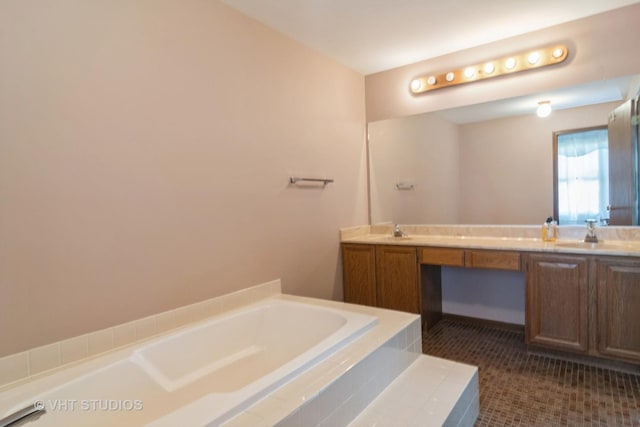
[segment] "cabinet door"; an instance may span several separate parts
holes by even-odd
[[[541,345],[549,348],[586,352],[588,347],[588,304],[587,259],[583,257],[573,256],[539,255],[530,255],[527,276],[526,323],[527,343]]]
[[[373,306],[377,306],[376,289],[376,282],[375,245],[342,244],[343,273],[343,289],[345,302]]]
[[[414,313],[420,313],[420,297],[418,285],[418,273],[417,252],[416,248],[397,246],[376,246],[376,273],[378,292],[378,307],[399,310]]]
[[[597,264],[597,277],[598,345],[598,351],[602,354],[636,361],[640,361],[640,260],[598,259]]]

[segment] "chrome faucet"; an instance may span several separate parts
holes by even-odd
[[[0,427],[6,427],[22,425],[28,422],[33,421],[37,419],[42,415],[46,413],[46,410],[44,406],[43,401],[39,400],[41,401],[36,401],[32,404],[9,415],[1,419],[0,420]]]
[[[400,228],[399,224],[395,224],[393,230],[393,236],[396,237],[404,237],[405,235]]]
[[[592,219],[588,219],[585,221],[587,225],[587,232],[585,238],[584,237],[584,242],[591,243],[597,243],[598,239],[596,235],[596,220]]]

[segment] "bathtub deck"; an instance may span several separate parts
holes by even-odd
[[[245,312],[250,303],[258,305],[269,298],[349,312],[353,315],[378,318],[360,336],[349,335],[348,344],[331,351],[283,382],[276,384],[253,400],[244,399],[233,411],[224,426],[277,426],[281,427],[371,425],[373,420],[382,425],[391,418],[375,418],[390,414],[403,414],[408,424],[413,420],[424,426],[425,417],[430,418],[438,425],[471,425],[463,420],[473,420],[477,414],[477,374],[475,368],[423,355],[420,317],[413,314],[324,300],[286,295],[273,291],[271,284],[265,284],[269,292],[252,292],[251,299],[236,293],[196,304],[197,315],[174,331],[169,328],[160,335],[149,337],[145,336],[120,348],[41,372],[0,389],[0,414],[11,413],[37,399],[47,402],[48,413],[32,424],[41,426],[50,425],[106,426],[119,425],[210,425],[216,416],[211,408],[224,408],[217,399],[229,397],[219,393],[219,381],[211,380],[209,369],[201,379],[168,391],[138,366],[136,356],[168,339],[209,324],[211,316],[222,316],[215,321],[232,316],[236,309]],[[85,408],[78,403],[85,398],[90,402],[142,402],[135,408]],[[200,354],[192,352],[184,353],[185,345],[170,347],[179,353],[183,363],[185,354]],[[210,367],[206,364],[189,362],[188,369]],[[184,371],[168,377],[171,381],[184,378]],[[297,322],[302,331],[307,331],[305,322]],[[397,415],[389,425],[399,426]],[[267,374],[254,382],[258,382],[272,374]],[[216,337],[205,341],[220,342]],[[238,348],[224,345],[215,348]]]
[[[423,355],[401,374],[348,426],[351,427],[366,427],[374,425],[378,427],[416,426],[473,426],[479,412],[479,400],[478,375],[476,367],[429,356]]]

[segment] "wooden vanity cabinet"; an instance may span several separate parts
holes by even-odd
[[[599,354],[610,357],[621,358],[626,360],[640,362],[640,258],[596,258],[597,316],[597,350]]]
[[[379,307],[420,314],[420,296],[418,282],[418,274],[417,251],[416,247],[398,246],[389,246],[381,245],[376,247],[376,265],[377,295]]]
[[[475,268],[521,271],[521,253],[514,251],[486,250],[470,250],[455,248],[429,247],[431,248],[420,248],[420,264],[444,266]]]
[[[447,248],[429,247],[429,248],[420,248],[420,263],[425,264],[443,266],[464,267],[465,263],[465,252],[463,249],[453,248]]]
[[[367,305],[409,312],[419,314],[421,298],[419,288],[417,251],[415,247],[385,245],[351,244],[342,244],[343,274],[344,298],[345,302]]]
[[[528,258],[526,286],[526,336],[527,344],[534,344],[555,349],[586,353],[589,346],[588,299],[588,258],[580,256],[566,256],[538,254],[531,254]]]
[[[375,245],[359,244],[342,244],[343,286],[344,302],[372,306],[377,306],[376,274]]]
[[[527,261],[526,304],[526,343],[558,350],[566,350],[630,362],[640,362],[640,258],[607,256],[589,256],[546,254],[530,254]]]
[[[474,249],[342,243],[344,302],[361,304],[422,314],[423,327],[429,328],[437,323],[442,315],[441,266],[519,270],[523,267],[526,273],[525,326],[526,344],[554,350],[567,351],[640,364],[640,257],[583,255],[548,253],[524,253],[513,251],[488,251]]]
[[[468,250],[465,254],[465,266],[471,268],[478,268],[500,270],[521,271],[521,254],[515,251],[477,250]]]

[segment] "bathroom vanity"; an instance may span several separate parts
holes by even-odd
[[[522,272],[525,280],[525,337],[528,346],[564,351],[640,364],[640,242],[636,235],[618,235],[624,231],[613,227],[603,231],[600,243],[586,244],[577,236],[584,233],[584,227],[563,228],[561,238],[554,242],[544,242],[537,238],[539,227],[467,226],[437,227],[413,227],[408,237],[395,238],[382,227],[374,227],[365,232],[352,229],[342,234],[344,301],[422,314],[423,328],[428,329],[440,320],[442,313],[441,266],[518,271]]]

